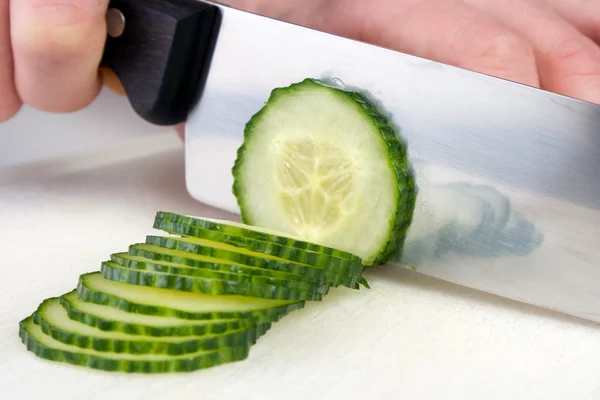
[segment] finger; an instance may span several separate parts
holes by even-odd
[[[576,27],[581,32],[596,42],[600,44],[600,2],[597,0],[571,0],[567,1],[563,0],[546,0],[552,5],[561,16]]]
[[[538,64],[538,71],[542,88],[564,95],[600,104],[600,49],[592,40],[581,33],[572,25],[563,19],[555,10],[545,7],[543,3],[523,0],[505,0],[501,2],[492,2],[484,0],[468,0],[478,2],[481,7],[490,11],[502,18],[505,23],[529,39],[534,47]]]
[[[108,0],[11,0],[11,33],[14,59],[16,88],[23,102],[35,108],[55,112],[68,112],[77,110],[88,105],[98,95],[101,85],[98,67],[103,51],[106,35],[105,14]]]
[[[11,118],[20,109],[21,103],[14,85],[13,70],[13,65],[12,50],[10,38],[9,7],[9,0],[0,0],[0,122],[4,122]]]
[[[430,2],[414,1],[398,2],[390,0],[365,15],[361,0],[349,3],[337,2],[339,9],[331,9],[329,18],[338,33],[424,58],[456,66],[533,86],[539,85],[533,50],[530,44],[513,31],[488,15],[460,1]],[[323,26],[329,22],[323,21]]]
[[[320,10],[325,2],[330,0],[249,0],[222,0],[221,2],[227,5],[241,10],[258,14],[281,20],[286,20],[297,18],[298,14],[302,12],[302,10]]]
[[[278,8],[272,8],[270,0],[227,0],[231,5],[319,30],[367,42],[410,54],[534,86],[539,85],[533,50],[528,42],[520,38],[517,34],[484,13],[457,0],[440,2],[404,1],[390,0],[377,2],[377,7],[371,7],[363,0],[323,0],[301,1],[287,0],[278,4]]]

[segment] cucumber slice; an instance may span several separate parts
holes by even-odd
[[[161,337],[166,336],[174,337],[179,336],[199,336],[220,334],[253,326],[254,322],[248,319],[185,320],[169,317],[153,316],[126,312],[116,308],[82,301],[78,296],[76,291],[72,291],[60,297],[61,304],[67,313],[70,319],[104,331],[125,333],[130,335],[153,336]]]
[[[240,248],[244,248],[264,254],[268,254],[283,259],[309,265],[326,265],[332,268],[336,268],[351,269],[361,265],[363,261],[356,257],[351,260],[334,256],[270,242],[259,241],[251,238],[233,236],[222,233],[218,231],[204,229],[189,225],[179,224],[163,221],[155,223],[154,228],[159,229],[171,234],[192,238],[201,239],[219,243],[225,243]]]
[[[270,299],[303,300],[321,301],[330,287],[317,288],[312,291],[301,291],[282,286],[253,284],[248,282],[234,282],[217,279],[209,279],[191,276],[171,274],[125,268],[113,262],[104,262],[101,266],[101,271],[105,279],[113,281],[135,285],[213,295],[234,295]]]
[[[142,257],[138,257],[132,256],[126,253],[111,254],[111,261],[124,268],[145,271],[155,273],[162,273],[174,275],[180,275],[199,278],[203,279],[216,280],[246,284],[275,286],[281,288],[287,288],[300,291],[326,293],[328,289],[328,285],[319,285],[306,281],[302,281],[300,276],[289,279],[280,279],[269,277],[265,277],[258,275],[246,275],[239,273],[231,273],[190,267],[179,264],[160,261],[155,261]]]
[[[229,260],[224,260],[212,257],[208,257],[186,252],[179,251],[153,245],[142,243],[130,245],[128,252],[129,256],[142,257],[154,261],[166,262],[199,269],[205,269],[210,271],[236,273],[247,275],[268,277],[292,280],[296,279],[311,282],[323,282],[323,279],[316,279],[306,276],[279,271],[277,271],[237,264]],[[112,260],[118,263],[118,260]]]
[[[305,301],[287,300],[277,300],[229,295],[209,295],[133,285],[107,280],[98,272],[81,275],[76,292],[83,301],[113,307],[128,312],[148,315],[173,317],[188,320],[214,320],[235,318],[252,320],[257,324],[277,321],[289,313],[304,307]]]
[[[281,258],[226,244],[213,242],[207,240],[192,238],[182,238],[155,236],[148,235],[145,243],[182,252],[212,257],[250,266],[297,274],[335,286],[343,285],[355,289],[357,282],[361,281],[363,266],[359,264],[346,268],[337,268],[324,265],[310,265],[287,260]]]
[[[179,355],[192,353],[205,350],[214,350],[227,347],[247,347],[255,342],[270,328],[270,324],[263,324],[221,334],[198,337],[159,337],[132,335],[116,332],[106,332],[70,319],[65,309],[61,306],[59,298],[55,297],[43,301],[33,315],[34,323],[40,326],[45,334],[62,343],[82,348],[104,352],[139,354],[160,354]]]
[[[302,82],[273,90],[265,106],[247,123],[243,142],[232,170],[234,177],[233,192],[237,199],[244,223],[291,234],[321,245],[339,249],[359,256],[366,266],[385,263],[401,251],[412,216],[417,191],[412,169],[407,161],[406,148],[396,129],[380,109],[360,93],[331,86],[312,79],[306,79]]]
[[[158,211],[155,217],[154,228],[164,230],[169,233],[200,237],[194,234],[199,231],[204,236],[208,230],[213,234],[222,234],[221,238],[227,237],[227,242],[237,242],[246,244],[251,247],[257,243],[271,243],[280,245],[288,248],[292,248],[304,250],[319,254],[323,254],[352,261],[361,262],[360,258],[353,254],[337,249],[302,240],[301,238],[280,232],[270,230],[259,227],[223,220],[182,215],[168,212]],[[170,231],[165,228],[169,226],[173,226],[181,231]],[[182,233],[185,229],[190,233]]]
[[[40,358],[52,361],[81,366],[100,370],[109,371],[135,373],[154,373],[189,372],[243,360],[248,357],[251,345],[224,348],[210,351],[202,351],[178,356],[164,355],[135,355],[119,353],[101,352],[85,349],[62,343],[45,334],[39,325],[34,324],[33,317],[29,317],[19,322],[19,337],[28,350]]]

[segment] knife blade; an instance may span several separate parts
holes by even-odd
[[[392,262],[447,281],[590,320],[600,321],[600,124],[600,106],[523,85],[227,7],[213,2],[189,0],[112,0],[109,7],[125,27],[108,37],[103,63],[119,76],[135,112],[151,123],[167,125],[186,121],[186,180],[189,193],[198,201],[235,213],[240,213],[232,191],[231,169],[242,141],[245,122],[264,105],[272,90],[308,78],[332,79],[341,85],[369,92],[390,111],[408,145],[410,160],[417,173],[420,190],[415,216],[402,257]],[[458,244],[447,239],[461,237]]]

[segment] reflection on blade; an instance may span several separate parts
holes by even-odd
[[[543,235],[536,227],[533,221],[529,220],[520,212],[512,209],[510,199],[491,186],[461,181],[450,183],[438,184],[431,187],[422,187],[419,194],[412,224],[403,251],[396,260],[416,270],[419,265],[428,261],[442,258],[450,253],[467,254],[478,257],[499,257],[511,255],[527,255],[539,247],[543,240]]]

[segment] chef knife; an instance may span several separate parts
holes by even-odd
[[[189,193],[197,200],[232,212],[239,212],[232,190],[231,169],[242,141],[244,124],[263,106],[273,88],[289,85],[308,77],[325,79],[369,92],[389,110],[408,144],[410,160],[416,170],[420,190],[415,219],[421,226],[410,230],[404,256],[392,262],[454,283],[595,321],[600,321],[600,106],[519,84],[389,50],[209,2],[190,0],[111,0],[107,16],[108,36],[102,65],[111,68],[120,79],[134,110],[145,120],[157,125],[171,125],[186,121],[186,180]],[[461,239],[449,245],[448,237]]]

